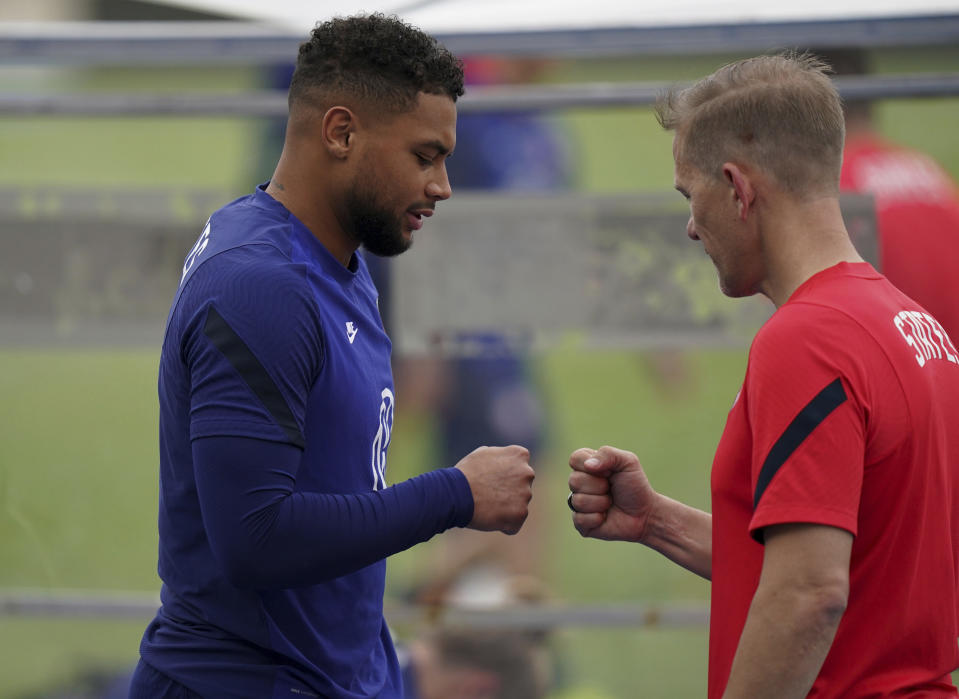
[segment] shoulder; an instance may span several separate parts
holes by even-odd
[[[181,277],[181,290],[188,286],[193,278],[198,276],[206,278],[221,276],[229,277],[233,273],[254,271],[260,276],[281,273],[292,258],[293,241],[292,228],[289,218],[276,209],[269,209],[258,205],[253,194],[233,201],[213,213],[205,224],[196,241],[185,257]]]
[[[288,352],[296,352],[298,347],[318,361],[322,340],[322,330],[317,305],[306,278],[307,270],[271,245],[240,245],[217,253],[196,266],[184,281],[171,318],[171,329],[189,344],[203,337],[211,338],[211,333],[224,332],[242,339],[252,350],[287,347]]]
[[[302,283],[306,273],[305,265],[298,263],[295,251],[295,231],[287,211],[279,206],[267,207],[257,195],[249,195],[233,201],[212,214],[184,265],[183,284],[187,283],[192,275],[208,283],[212,280],[235,280],[247,287],[256,285],[258,292],[272,295],[271,289],[274,284],[280,284],[284,290],[291,284]]]
[[[743,391],[747,399],[749,422],[758,430],[760,425],[772,426],[770,434],[780,435],[787,424],[807,409],[826,412],[846,401],[849,395],[859,396],[868,391],[870,381],[867,367],[873,365],[876,347],[873,341],[852,318],[837,309],[806,303],[784,305],[758,333],[750,351]]]
[[[275,306],[279,309],[285,304],[295,304],[309,299],[309,289],[306,279],[307,272],[306,267],[293,261],[281,251],[271,245],[254,243],[231,248],[215,253],[198,265],[189,278],[184,280],[183,297],[196,303],[208,299],[216,299],[223,303],[236,304],[251,311],[257,308]]]
[[[829,341],[829,337],[820,332],[828,327],[837,324],[844,326],[854,322],[848,315],[833,307],[810,302],[790,302],[779,308],[757,333],[753,345],[754,349],[766,352],[782,352],[791,353]]]
[[[854,313],[838,307],[808,302],[784,304],[758,332],[751,348],[749,359],[750,371],[755,374],[784,379],[790,376],[798,377],[804,374],[824,372],[828,374],[847,375],[862,364],[865,359],[880,351],[876,340]]]
[[[824,346],[846,346],[853,340],[860,342],[871,335],[869,328],[874,322],[874,318],[889,302],[888,296],[891,289],[887,281],[868,263],[840,263],[814,274],[797,288],[786,303],[777,310],[757,334],[754,346],[768,352],[780,352],[789,355]]]

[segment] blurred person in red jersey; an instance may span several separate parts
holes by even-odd
[[[946,171],[928,154],[891,142],[880,135],[874,113],[874,106],[869,100],[847,99],[843,101],[846,120],[846,142],[840,181],[840,191],[871,194],[875,200],[879,238],[880,270],[891,282],[927,309],[945,328],[952,339],[959,337],[959,220],[959,188]],[[813,50],[832,67],[836,76],[863,75],[871,72],[867,53],[859,49]]]

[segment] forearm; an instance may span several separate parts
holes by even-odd
[[[766,589],[761,583],[754,597],[734,660],[724,697],[728,699],[787,699],[807,696],[829,651],[842,615],[843,607],[815,590]]]
[[[641,543],[657,551],[679,565],[707,579],[711,579],[712,555],[712,515],[658,494],[656,507],[652,510],[642,536]]]
[[[193,449],[198,458],[197,483],[206,528],[212,550],[229,580],[238,587],[275,588],[307,585],[349,574],[425,540],[450,527],[467,525],[472,515],[472,502],[465,476],[453,469],[431,472],[380,491],[346,494],[331,494],[294,491],[295,466],[288,461],[299,458],[298,450],[282,445],[273,445],[255,440],[242,440],[244,455],[229,454],[229,443],[222,440],[198,440]]]
[[[264,528],[248,526],[241,556],[249,563],[244,568],[257,574],[247,584],[257,587],[287,587],[313,583],[346,575],[424,541],[453,526],[466,526],[469,516],[458,515],[452,486],[440,472],[432,472],[380,491],[346,495],[335,495],[301,492],[292,494],[262,514],[273,521],[271,526]]]

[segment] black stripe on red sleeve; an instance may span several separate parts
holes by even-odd
[[[757,507],[766,489],[775,475],[783,464],[802,443],[826,418],[834,410],[847,399],[841,380],[837,378],[818,393],[797,415],[772,447],[763,464],[756,485],[754,495],[754,509]]]

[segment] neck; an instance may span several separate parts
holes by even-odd
[[[797,288],[816,273],[842,262],[863,262],[862,258],[852,244],[844,225],[837,196],[823,196],[801,200],[783,197],[767,210],[768,220],[762,221],[764,262],[767,274],[761,290],[777,307],[783,305]]]
[[[320,158],[297,149],[297,158],[292,158],[287,154],[289,149],[285,148],[267,189],[267,193],[286,207],[343,266],[348,268],[358,245],[345,231],[338,218],[334,200],[336,189],[331,186],[324,174],[324,168],[316,166],[303,166],[302,163],[321,163]]]

